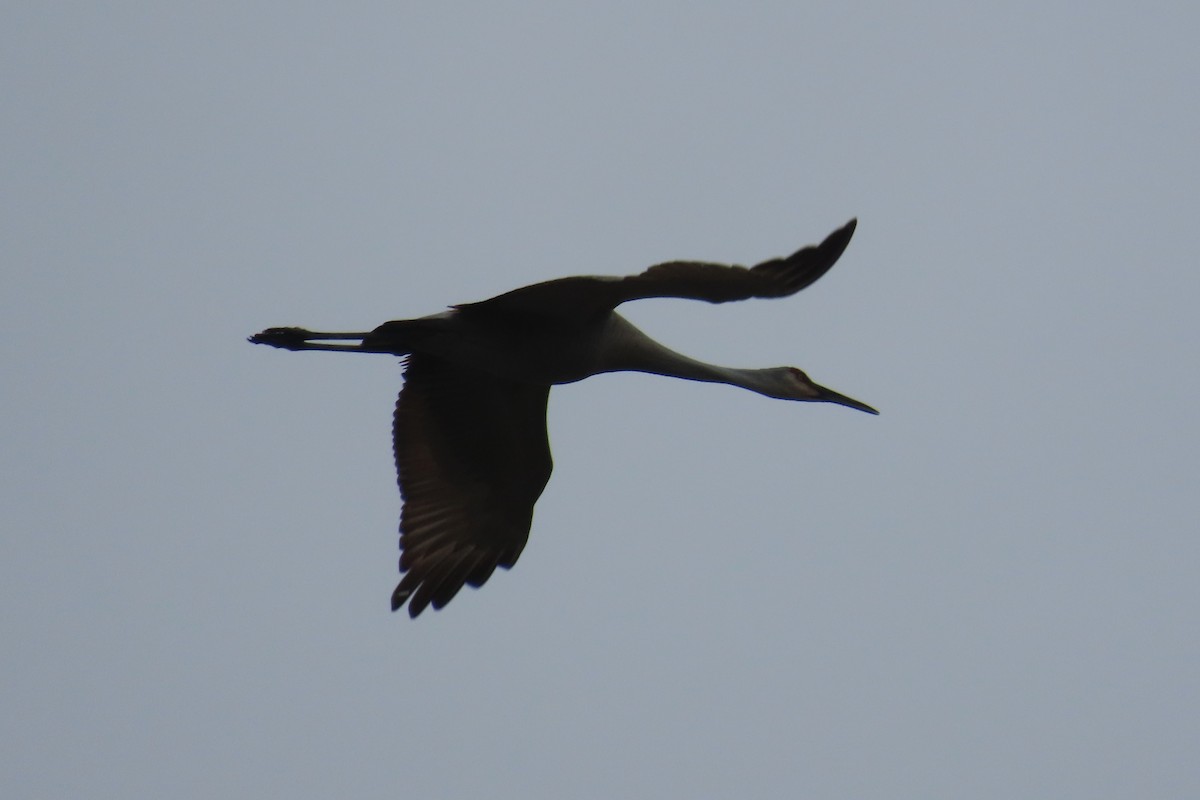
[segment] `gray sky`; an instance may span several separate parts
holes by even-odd
[[[1200,794],[1197,355],[1198,18],[1195,3],[545,3],[411,3],[9,4],[0,16],[4,175],[0,186],[3,552],[0,562],[0,766],[6,798],[455,797],[1181,798]],[[394,358],[275,352],[243,341],[270,324],[359,329],[569,273],[623,274],[674,257],[752,263],[818,240],[853,215],[861,225],[842,262],[814,287],[789,300],[725,305],[649,300],[625,308],[646,332],[693,356],[738,366],[800,365],[816,380],[880,408],[882,417],[643,375],[604,376],[552,391],[549,425],[557,465],[520,564],[415,623],[391,612],[399,506],[389,453],[390,412],[401,374]]]

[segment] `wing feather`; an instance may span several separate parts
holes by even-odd
[[[398,481],[404,504],[400,522],[401,579],[391,599],[394,611],[407,603],[409,615],[415,617],[431,604],[436,610],[450,601],[464,584],[480,586],[498,566],[508,568],[515,563],[527,541],[534,505],[548,481],[552,466],[545,422],[549,386],[519,383],[462,369],[435,357],[421,354],[408,357],[404,385],[397,403],[393,429]]]
[[[756,298],[775,298],[788,296],[806,288],[826,273],[836,262],[847,246],[856,226],[856,219],[830,234],[820,244],[807,246],[787,257],[769,260],[750,268],[702,262],[678,261],[655,265],[640,274],[623,279],[620,284],[620,302],[638,299],[671,297],[701,300],[718,303]]]
[[[650,298],[684,298],[719,303],[756,298],[775,298],[789,296],[807,287],[824,275],[837,261],[847,246],[856,228],[856,220],[852,220],[829,235],[819,244],[807,246],[786,257],[769,260],[750,268],[706,262],[674,261],[651,266],[640,274],[624,277],[578,276],[558,279],[523,287],[481,302],[455,306],[465,313],[538,315],[582,322],[610,311],[626,301]]]

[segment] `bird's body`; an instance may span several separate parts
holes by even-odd
[[[270,328],[250,340],[286,349],[381,353],[407,356],[404,388],[397,403],[393,429],[398,479],[404,503],[401,520],[401,581],[391,599],[394,610],[407,603],[413,618],[426,607],[442,608],[463,585],[481,586],[497,567],[511,567],[528,538],[534,505],[549,479],[552,464],[544,420],[550,387],[605,372],[637,371],[740,386],[774,398],[837,403],[876,414],[873,408],[815,384],[796,368],[742,369],[706,364],[661,346],[614,311],[621,302],[648,297],[679,297],[713,302],[790,295],[812,283],[834,264],[848,243],[856,224],[853,220],[820,244],[749,269],[697,262],[669,262],[625,278],[579,276],[544,282],[426,317],[385,323],[369,333],[317,333],[298,328]]]

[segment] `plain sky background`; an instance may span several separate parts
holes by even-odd
[[[1200,174],[1200,15],[1194,2],[1010,3],[10,3],[0,14],[3,174],[0,186],[3,554],[0,558],[0,785],[6,798],[232,797],[1177,798],[1200,796],[1200,467],[1197,221]],[[879,407],[881,417],[644,375],[603,376],[552,391],[549,421],[556,466],[519,565],[416,622],[391,613],[399,509],[388,436],[400,369],[395,358],[283,352],[247,344],[244,337],[271,324],[358,330],[566,274],[624,274],[676,257],[751,264],[816,241],[854,215],[861,225],[840,264],[796,298],[725,305],[651,300],[624,307],[646,332],[688,355],[737,366],[799,365],[819,382]]]

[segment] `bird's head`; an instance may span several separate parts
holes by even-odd
[[[780,393],[774,394],[777,398],[801,401],[834,403],[872,414],[879,414],[877,410],[866,404],[815,383],[800,369],[793,367],[780,367],[772,371],[778,379]]]

